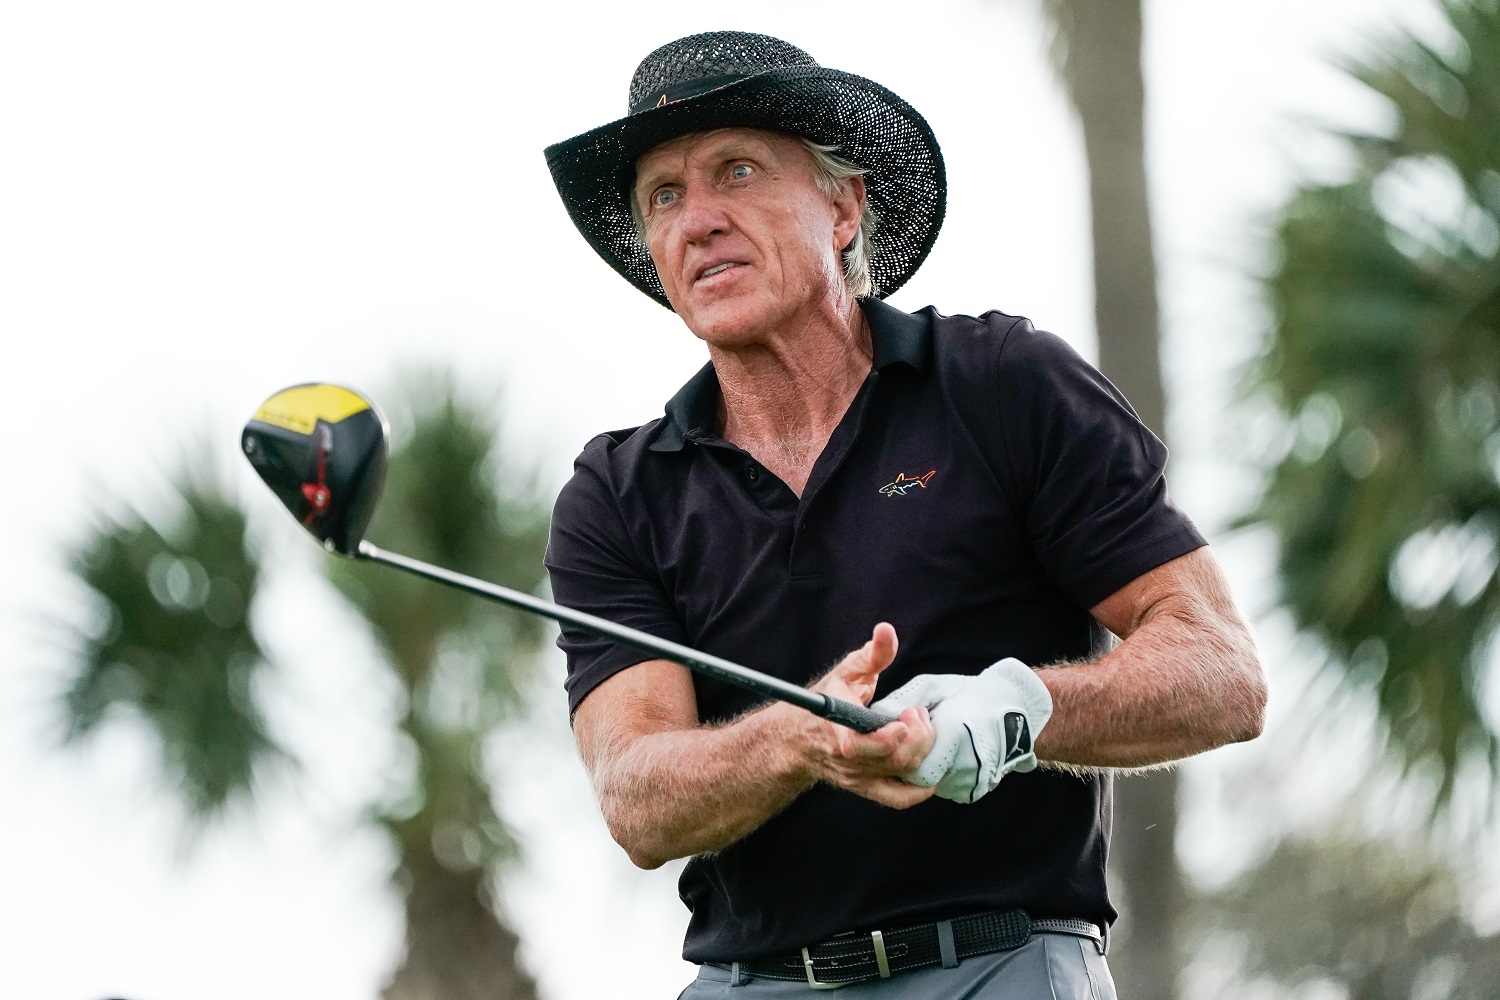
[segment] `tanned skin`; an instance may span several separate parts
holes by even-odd
[[[647,242],[668,297],[691,331],[707,343],[722,390],[721,433],[801,495],[815,461],[871,368],[870,335],[857,304],[843,284],[840,254],[856,234],[865,192],[857,177],[830,199],[816,186],[812,160],[798,142],[772,132],[728,129],[686,136],[648,152],[637,164],[636,198],[645,218]],[[909,808],[934,792],[903,782],[933,747],[933,731],[925,709],[912,708],[874,734],[862,735],[778,702],[723,725],[701,726],[689,671],[680,665],[654,659],[626,669],[594,689],[574,713],[574,735],[610,830],[635,864],[650,869],[676,858],[722,849],[742,838],[821,780],[894,808]],[[1092,608],[1094,617],[1124,641],[1095,663],[1053,665],[1038,671],[1054,699],[1054,716],[1036,740],[1038,757],[1057,766],[1093,768],[1154,766],[1260,734],[1267,691],[1253,638],[1210,551],[1203,548],[1150,571]],[[895,658],[898,638],[890,624],[879,623],[869,642],[846,657],[812,688],[860,704],[870,703],[880,674]]]
[[[797,140],[770,133],[730,128],[683,138],[651,150],[637,164],[636,198],[645,220],[647,242],[668,299],[691,331],[707,344],[722,392],[721,430],[725,439],[749,452],[800,496],[815,461],[872,367],[872,345],[863,314],[843,282],[841,253],[857,233],[864,202],[864,184],[856,178],[832,201],[816,186],[812,160]],[[728,270],[704,274],[728,263]]]

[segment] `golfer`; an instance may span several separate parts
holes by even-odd
[[[595,250],[637,288],[674,311],[708,350],[708,362],[650,423],[590,440],[556,505],[547,560],[558,601],[900,717],[866,736],[589,634],[563,628],[574,734],[612,835],[641,868],[687,857],[679,894],[691,913],[683,955],[701,969],[684,998],[791,996],[851,983],[847,996],[1105,1000],[1116,995],[1103,957],[1114,912],[1105,884],[1113,769],[1158,765],[1260,733],[1266,689],[1252,636],[1199,532],[1166,495],[1166,451],[1112,385],[1060,340],[1017,315],[908,313],[885,304],[929,254],[945,212],[945,170],[927,121],[878,83],[820,66],[804,51],[772,37],[724,31],[679,39],[648,55],[631,81],[628,116],[547,149],[547,161],[572,219]]]

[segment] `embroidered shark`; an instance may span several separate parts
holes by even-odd
[[[906,477],[903,473],[899,473],[894,481],[880,488],[879,492],[884,495],[891,496],[903,496],[914,487],[920,487],[924,488],[935,473],[934,469],[924,475],[917,477]]]

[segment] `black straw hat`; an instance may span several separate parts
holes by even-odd
[[[638,241],[629,202],[637,160],[650,149],[687,133],[727,127],[752,127],[791,133],[837,148],[839,156],[866,170],[867,201],[880,220],[871,238],[870,272],[879,297],[899,289],[926,259],[941,226],[946,206],[945,167],[937,142],[926,120],[901,98],[869,79],[819,66],[806,52],[774,37],[740,32],[713,32],[681,38],[652,52],[640,64],[630,85],[628,116],[547,148],[545,158],[572,219],[597,253],[638,288],[671,309],[649,253]]]

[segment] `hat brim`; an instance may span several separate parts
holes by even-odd
[[[688,133],[730,127],[749,127],[792,133],[839,149],[838,155],[865,169],[866,200],[880,220],[872,237],[871,277],[881,298],[899,289],[926,259],[941,227],[946,207],[946,177],[942,155],[929,124],[909,104],[879,84],[859,76],[820,67],[792,67],[758,73],[704,94],[639,112],[546,148],[545,155],[554,180],[573,222],[601,257],[644,293],[671,309],[651,258],[637,238],[629,203],[637,159],[656,146]]]

